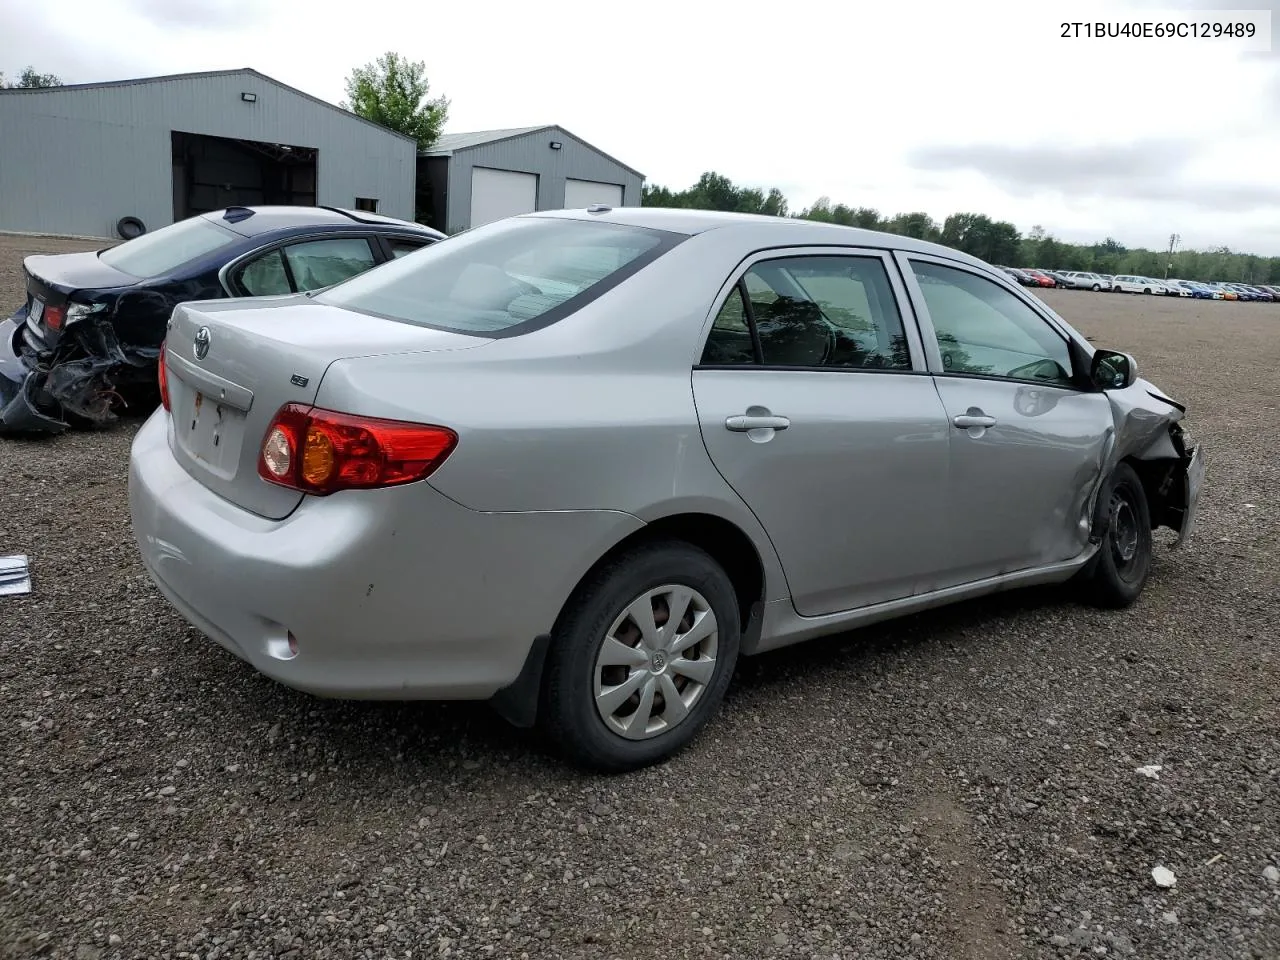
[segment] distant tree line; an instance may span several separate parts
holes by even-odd
[[[923,211],[884,216],[877,209],[834,204],[825,196],[798,213],[791,213],[781,190],[740,187],[723,175],[707,171],[693,186],[677,192],[662,186],[645,186],[641,202],[645,206],[716,210],[798,218],[871,229],[942,243],[997,265],[1160,277],[1166,275],[1166,264],[1172,264],[1167,276],[1183,279],[1254,283],[1280,283],[1280,257],[1264,257],[1233,251],[1225,246],[1209,250],[1154,251],[1143,248],[1127,248],[1111,237],[1093,244],[1072,244],[1053,237],[1038,225],[1023,235],[1014,224],[976,213],[953,213],[940,224]]]

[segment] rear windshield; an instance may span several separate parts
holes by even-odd
[[[489,224],[348,280],[314,296],[315,301],[391,319],[461,333],[512,335],[549,324],[573,312],[651,262],[684,238],[667,232],[629,226],[555,218],[516,218]]]
[[[101,252],[99,256],[102,262],[132,276],[147,279],[158,277],[192,260],[244,239],[240,235],[201,217],[194,217],[162,228]]]

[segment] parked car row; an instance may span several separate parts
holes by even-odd
[[[1035,268],[1014,268],[1005,266],[999,268],[1020,284],[1031,287],[1051,287],[1152,295],[1175,296],[1203,299],[1272,302],[1280,301],[1280,285],[1193,281],[1177,279],[1157,279],[1135,275],[1110,275],[1080,271],[1054,271]]]

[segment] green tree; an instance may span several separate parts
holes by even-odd
[[[941,236],[941,227],[925,212],[912,212],[904,214],[898,214],[884,224],[884,229],[889,232],[931,242],[937,242]]]
[[[373,63],[354,69],[346,82],[347,101],[341,107],[372,121],[415,139],[421,151],[435,144],[446,121],[450,102],[445,98],[428,99],[429,90],[424,61],[412,62],[394,52],[388,52]]]
[[[59,77],[53,74],[40,74],[31,66],[27,66],[16,81],[9,81],[0,71],[0,89],[29,89],[62,86],[63,82]]]

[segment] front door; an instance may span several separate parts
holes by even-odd
[[[909,312],[904,320],[905,288],[891,274],[889,256],[877,252],[845,253],[763,253],[745,265],[723,298],[692,380],[704,443],[715,466],[763,524],[779,556],[798,613],[807,616],[823,615],[932,590],[945,563],[944,537],[949,428]]]
[[[1021,294],[960,265],[928,257],[898,255],[918,295],[921,329],[951,430],[950,481],[946,527],[950,535],[951,583],[960,584],[1071,559],[1087,547],[1088,501],[1096,483],[1113,418],[1106,396],[1080,388],[1066,337]]]

